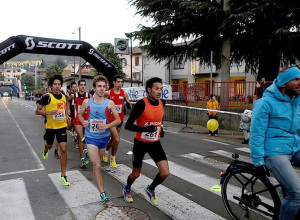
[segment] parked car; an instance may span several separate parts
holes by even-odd
[[[3,97],[8,97],[9,95],[9,93],[8,92],[4,92],[3,95]]]

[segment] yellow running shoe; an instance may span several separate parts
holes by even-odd
[[[48,155],[48,150],[47,152],[43,151],[43,159],[47,159]]]
[[[115,158],[110,158],[110,164],[113,168],[117,168],[117,166]]]
[[[145,189],[145,191],[148,196],[150,200],[150,203],[155,206],[159,205],[158,204],[158,202],[155,196],[155,192],[154,190],[150,190],[149,188],[149,184]]]
[[[70,184],[68,181],[66,176],[61,176],[60,178],[63,184],[63,186],[69,186]]]
[[[108,156],[109,152],[106,153],[106,151],[103,157],[103,160],[106,164],[108,161]]]

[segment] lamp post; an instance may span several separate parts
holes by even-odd
[[[131,50],[130,54],[131,62],[131,88],[132,86],[132,75],[133,77],[132,72],[132,40],[133,34],[131,33],[125,33],[126,37],[128,37],[130,40],[130,44],[131,48],[130,46]]]
[[[79,60],[79,80],[81,80],[81,57]],[[79,34],[79,41],[81,41],[81,27],[78,28]]]
[[[76,77],[75,73],[76,75],[75,64],[75,55],[74,57],[74,83],[76,80],[75,76]],[[75,32],[72,32],[73,35],[74,33],[74,41],[76,37],[75,35]]]

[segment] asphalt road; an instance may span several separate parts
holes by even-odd
[[[80,168],[80,159],[78,151],[72,141],[72,137],[68,134],[68,155],[67,176],[72,186],[63,187],[59,179],[60,171],[60,161],[53,157],[54,150],[49,151],[49,158],[43,161],[42,154],[44,146],[43,136],[44,132],[43,120],[34,113],[36,107],[35,102],[14,98],[11,102],[10,98],[1,98],[0,103],[0,208],[1,212],[0,219],[94,219],[98,212],[103,210],[93,177],[92,165],[88,165],[87,169]],[[133,195],[134,203],[129,204],[124,201],[122,195],[122,189],[132,166],[131,161],[131,153],[134,133],[127,131],[123,128],[120,135],[121,139],[117,155],[118,168],[114,169],[102,162],[105,191],[115,206],[127,206],[141,210],[149,215],[151,219],[230,219],[223,205],[220,192],[213,191],[212,187],[219,184],[220,172],[225,170],[230,160],[221,155],[223,151],[230,152],[237,152],[249,158],[249,153],[243,152],[244,148],[239,145],[229,144],[225,141],[216,141],[205,135],[180,133],[178,128],[167,127],[165,136],[162,140],[162,144],[168,157],[171,174],[163,184],[156,189],[156,195],[159,203],[158,207],[151,206],[142,189],[152,181],[158,171],[150,158],[146,156],[143,165],[141,178],[133,184]]]

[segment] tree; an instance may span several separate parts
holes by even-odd
[[[62,58],[58,58],[54,63],[54,64],[47,68],[46,69],[46,77],[48,81],[52,76],[53,76],[57,74],[57,75],[61,75],[63,71],[63,70],[67,65],[60,59]]]
[[[226,39],[230,39],[231,47],[231,61],[240,62],[242,61],[246,63],[246,70],[256,74],[258,70],[258,79],[263,72],[268,80],[273,80],[277,75],[281,63],[294,63],[296,58],[300,58],[300,52],[299,48],[300,40],[300,34],[294,30],[299,30],[300,2],[296,0],[229,0],[229,10],[223,10],[223,3],[228,1],[214,0],[193,0],[189,1],[183,0],[129,0],[132,6],[136,7],[137,13],[146,18],[152,20],[153,26],[149,27],[145,26],[140,26],[140,30],[133,33],[135,39],[140,40],[148,54],[155,59],[159,61],[167,59],[171,60],[177,57],[188,59],[195,59],[201,62],[210,64],[210,50],[214,51],[214,63],[220,70],[222,62],[222,45]],[[179,45],[174,45],[174,42],[183,40],[185,42]]]
[[[122,70],[121,60],[119,56],[118,55],[114,53],[114,46],[110,43],[100,43],[97,48],[98,51],[106,58],[112,63],[114,64],[117,70],[117,74],[120,75],[125,76],[124,72]],[[111,87],[112,85],[112,80],[114,75],[108,74],[104,76],[106,76],[110,84]],[[105,75],[97,71],[95,71],[95,75]]]
[[[35,81],[33,76],[31,75],[24,74],[21,78],[21,82],[22,86],[26,85],[27,89],[27,91],[32,91],[34,89],[35,85]]]

